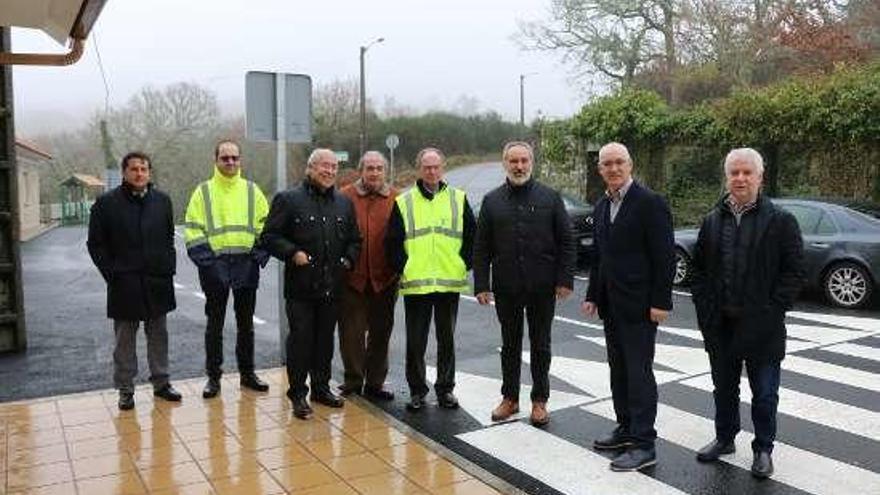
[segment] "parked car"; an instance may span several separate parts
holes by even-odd
[[[577,264],[578,268],[585,269],[590,266],[593,254],[593,207],[588,203],[568,194],[563,192],[561,195],[567,212],[572,222],[572,226],[574,234],[577,251]],[[475,214],[478,218],[482,200],[482,196],[472,200],[471,206]]]
[[[880,220],[850,208],[824,201],[797,199],[774,199],[773,203],[792,213],[798,222],[803,236],[807,281],[809,287],[822,290],[826,298],[832,305],[844,308],[861,308],[869,303],[880,280]],[[684,229],[675,231],[676,257],[676,269],[674,283],[678,285],[688,285],[690,274],[690,262],[698,231],[694,229]]]

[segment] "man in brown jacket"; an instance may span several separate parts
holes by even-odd
[[[339,336],[341,353],[345,370],[345,382],[339,387],[343,395],[354,393],[375,399],[387,401],[394,398],[393,393],[383,387],[388,369],[388,344],[393,326],[394,310],[397,297],[397,275],[388,267],[383,244],[389,219],[395,203],[397,191],[386,182],[387,161],[379,151],[367,151],[360,160],[360,178],[339,191],[351,199],[354,205],[357,221],[363,240],[363,247],[345,286],[343,294]]]

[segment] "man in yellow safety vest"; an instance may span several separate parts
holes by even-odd
[[[213,398],[219,393],[223,359],[222,337],[229,293],[232,290],[237,328],[236,354],[241,386],[256,391],[266,392],[269,386],[254,373],[254,341],[253,320],[260,268],[268,262],[268,254],[256,244],[268,213],[268,202],[257,184],[241,177],[241,154],[239,144],[232,140],[220,140],[215,148],[215,163],[213,177],[197,186],[190,198],[185,217],[185,238],[188,255],[198,267],[200,283],[206,299],[205,308],[207,323],[205,338],[207,383],[203,391],[203,398]]]
[[[437,148],[424,148],[416,156],[419,178],[414,186],[397,198],[386,235],[386,255],[393,270],[400,275],[400,292],[404,297],[407,341],[406,362],[406,376],[412,398],[406,407],[413,412],[423,409],[429,389],[426,382],[425,354],[432,313],[434,317],[437,342],[437,376],[434,387],[439,406],[450,409],[458,408],[458,401],[453,394],[455,370],[454,335],[460,293],[469,290],[467,272],[471,267],[473,239],[476,226],[475,217],[463,191],[452,187],[442,180],[445,166],[445,156]]]

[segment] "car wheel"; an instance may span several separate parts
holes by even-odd
[[[676,248],[675,251],[675,270],[673,282],[674,285],[685,285],[689,282],[690,276],[690,260],[687,254],[682,249]]]
[[[842,262],[834,265],[828,270],[825,276],[823,286],[826,297],[833,305],[844,308],[860,308],[867,304],[871,298],[873,287],[871,279],[866,270],[857,264],[849,262]]]

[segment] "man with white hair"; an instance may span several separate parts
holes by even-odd
[[[506,182],[486,195],[480,210],[474,246],[474,291],[480,305],[488,305],[494,297],[496,310],[501,327],[502,339],[501,361],[503,375],[502,402],[492,411],[492,421],[504,421],[519,412],[520,374],[524,316],[528,319],[532,381],[530,422],[536,426],[544,426],[550,421],[546,406],[549,396],[549,370],[551,358],[551,331],[556,299],[567,298],[573,288],[573,276],[576,254],[571,222],[559,193],[532,178],[533,150],[529,143],[514,141],[504,145],[502,156]]]
[[[345,401],[330,390],[329,385],[333,347],[333,335],[338,316],[338,302],[343,286],[345,273],[351,270],[359,255],[361,240],[351,199],[335,190],[338,162],[332,150],[318,147],[308,158],[306,176],[301,185],[276,195],[272,203],[266,223],[262,241],[268,251],[285,264],[284,279],[284,292],[290,332],[286,341],[287,373],[290,388],[287,393],[293,404],[294,417],[308,420],[314,413],[306,397],[309,391],[305,378],[310,377],[311,400],[332,407],[342,407]]]
[[[785,312],[793,305],[804,279],[802,236],[794,216],[775,205],[760,193],[764,169],[762,156],[750,147],[731,150],[724,162],[727,193],[702,222],[692,259],[693,275],[691,287],[699,325],[709,357],[714,387],[715,419],[715,439],[698,452],[697,459],[702,462],[712,462],[735,451],[734,439],[740,428],[739,390],[743,363],[746,368],[752,395],[752,418],[755,436],[752,445],[754,456],[751,472],[756,478],[766,478],[773,474],[772,452],[776,431],[776,416],[780,378],[780,363],[785,353]]]
[[[620,451],[609,466],[616,471],[633,471],[656,464],[655,442],[656,438],[657,387],[652,367],[654,357],[657,326],[665,320],[672,307],[671,293],[674,270],[674,244],[671,212],[663,197],[632,179],[633,164],[628,149],[620,143],[608,143],[599,150],[598,170],[606,185],[606,196],[597,202],[594,212],[594,258],[590,273],[588,290],[581,309],[588,316],[598,314],[603,321],[610,374],[610,382],[617,426],[613,431],[592,443],[595,449]]]

